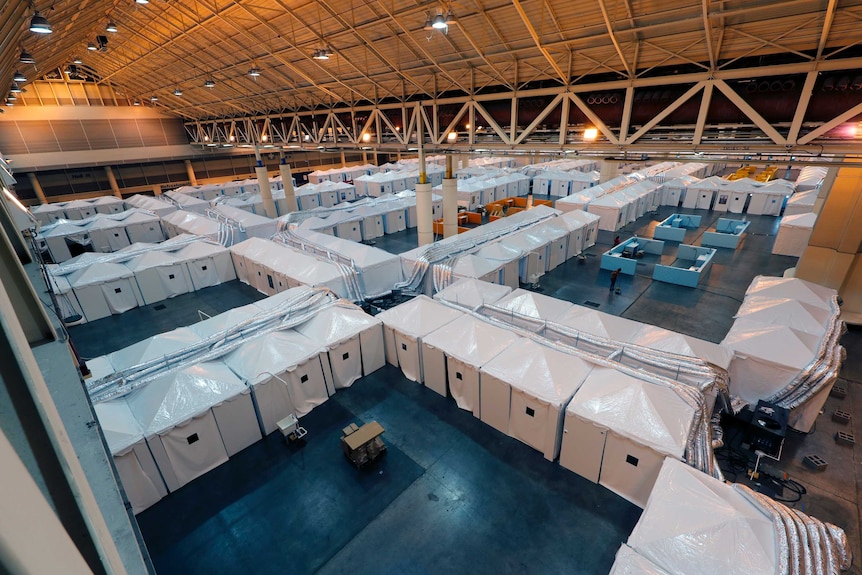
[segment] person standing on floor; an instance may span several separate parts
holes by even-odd
[[[614,240],[613,243],[613,247],[614,247],[618,246],[621,242],[620,236],[618,235],[617,235]]]
[[[609,291],[612,292],[614,291],[617,280],[618,277],[621,271],[621,267],[616,270],[611,272],[610,277],[610,284]]]

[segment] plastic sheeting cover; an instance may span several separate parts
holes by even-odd
[[[779,298],[789,298],[815,305],[831,311],[831,299],[837,292],[832,289],[810,282],[796,278],[784,278],[765,276],[756,276],[746,291],[746,296],[758,295]]]
[[[448,355],[478,368],[482,366],[521,338],[509,331],[489,324],[470,316],[464,315],[447,324],[423,338],[423,344],[442,350]],[[514,347],[513,352],[518,353]]]
[[[524,316],[556,321],[556,319],[564,315],[573,307],[571,303],[548,296],[532,292],[519,288],[494,303],[494,307],[505,309]]]
[[[640,555],[628,546],[623,544],[618,551],[609,575],[673,575],[657,566],[648,559]]]
[[[675,575],[774,575],[777,571],[777,545],[772,520],[727,485],[682,463],[668,458],[664,463],[644,511],[628,540],[628,544],[638,553]]]
[[[693,419],[695,410],[681,398],[672,389],[641,380],[611,369],[595,368],[585,380],[567,408],[567,412],[609,429],[615,433],[652,448],[658,452],[678,458],[682,458],[686,448],[686,442]]]
[[[318,355],[323,351],[321,345],[298,332],[293,330],[286,330],[272,333],[260,338],[255,338],[224,357],[224,361],[233,371],[252,385],[270,379],[272,374],[279,374],[293,369],[297,366]]]
[[[359,308],[351,305],[340,305],[328,308],[319,312],[311,319],[295,328],[299,332],[311,340],[324,346],[332,346],[356,336],[365,330],[383,323],[379,318],[370,316]]]
[[[779,299],[770,297],[756,296],[747,298],[740,307],[735,317],[742,317],[759,322],[771,324],[786,325],[794,329],[815,335],[822,336],[826,331],[832,316],[831,312],[821,307],[792,299],[784,298]]]
[[[419,295],[411,300],[384,311],[376,316],[387,326],[395,329],[411,337],[421,337],[462,316],[462,312],[449,307],[423,295]]]
[[[148,436],[166,431],[179,424],[200,414],[213,406],[243,393],[246,389],[245,384],[222,362],[206,362],[167,374],[130,393],[126,399],[134,415],[144,429],[144,433]]]
[[[449,302],[472,310],[483,304],[492,304],[512,292],[512,287],[487,282],[472,278],[462,278],[434,295],[434,299]]]
[[[142,427],[134,417],[125,399],[118,399],[94,404],[94,409],[112,455],[120,455],[144,438]]]

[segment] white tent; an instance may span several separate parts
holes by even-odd
[[[195,290],[187,266],[170,253],[163,251],[149,251],[124,263],[133,273],[145,304],[150,304]]]
[[[135,514],[147,509],[167,495],[167,490],[151,452],[146,443],[141,426],[135,419],[124,398],[95,404],[94,410],[111,453],[127,498]]]
[[[130,245],[131,243],[125,230],[125,222],[112,219],[100,218],[90,223],[87,228],[94,250],[98,252],[108,253],[117,251]]]
[[[239,208],[225,205],[217,205],[212,210],[231,221],[239,223],[242,228],[245,232],[246,237],[252,237],[269,238],[276,233],[278,224],[277,220],[267,217],[248,212]]]
[[[261,238],[250,238],[242,242],[230,246],[229,250],[232,262],[238,279],[242,282],[255,288],[257,284],[256,278],[258,271],[255,267],[254,262],[258,260],[253,254],[261,252],[268,248],[269,242]]]
[[[610,571],[609,575],[673,575],[658,567],[648,559],[639,555],[627,545],[622,544],[615,557],[615,561]]]
[[[500,275],[501,267],[499,263],[488,260],[472,254],[465,254],[457,257],[452,268],[452,273],[453,279],[468,278],[482,280],[485,282],[498,283],[500,280]]]
[[[821,338],[783,325],[770,324],[741,317],[735,320],[729,332],[721,344],[734,351],[735,356],[730,369],[730,392],[754,404],[760,399],[769,397],[790,383],[816,356]]]
[[[470,411],[475,417],[480,417],[480,368],[496,356],[523,339],[510,331],[493,325],[468,315],[463,315],[422,338],[422,359],[426,386],[445,397],[449,391],[460,408]],[[512,352],[517,353],[514,347]]]
[[[804,166],[801,169],[795,183],[798,190],[802,191],[815,190],[819,190],[827,174],[827,168],[822,166]]]
[[[832,316],[832,312],[819,306],[790,298],[782,298],[759,296],[747,296],[734,317],[743,317],[749,320],[770,324],[784,325],[799,331],[815,335],[819,337],[823,336]]]
[[[93,251],[91,239],[87,230],[87,226],[65,221],[60,221],[47,230],[43,230],[42,237],[52,260],[56,263],[60,263],[70,259],[72,255],[70,248],[72,245],[80,246],[79,251]]]
[[[302,417],[329,398],[330,377],[321,358],[323,351],[320,345],[294,330],[285,330],[252,339],[224,357],[225,363],[253,388],[255,400],[261,419],[261,425],[266,435],[277,429],[277,422],[292,414]]]
[[[613,342],[627,342],[633,339],[642,327],[641,323],[583,306],[573,305],[563,314],[552,318],[554,322],[577,331],[609,340],[609,345],[592,344],[586,339],[579,338],[577,342],[577,348],[605,356],[613,350]]]
[[[211,317],[189,325],[186,329],[202,339],[206,339],[220,332],[230,329],[247,320],[261,313],[262,309],[253,303],[244,306],[236,307]]]
[[[209,201],[188,194],[180,193],[177,191],[169,191],[164,194],[178,205],[180,210],[192,212],[203,215],[210,207]]]
[[[481,369],[480,392],[480,412],[482,421],[542,452],[546,459],[553,461],[559,454],[565,408],[593,367],[579,358],[542,345],[530,340],[525,340],[509,353],[503,353],[490,360]]]
[[[92,199],[91,202],[95,207],[97,213],[107,214],[123,212],[126,208],[123,200],[114,196],[101,196]]]
[[[772,575],[779,572],[778,553],[786,553],[779,541],[772,518],[730,486],[682,463],[668,458],[664,463],[644,511],[629,538],[628,545],[640,555],[674,575]]]
[[[756,276],[746,291],[746,297],[753,296],[758,296],[778,298],[790,298],[830,310],[832,309],[832,300],[836,294],[835,290],[810,282],[795,278],[785,278],[765,276]]]
[[[174,491],[226,461],[231,456],[260,439],[261,435],[249,389],[221,362],[206,362],[174,372],[170,372],[139,388],[126,396],[131,411],[143,428],[148,443],[169,490]]]
[[[661,185],[660,192],[660,204],[667,206],[677,206],[681,203],[689,185],[700,180],[692,175],[687,175],[667,180]]]
[[[564,213],[560,217],[563,223],[569,228],[570,232],[567,249],[567,259],[571,259],[595,244],[598,233],[600,217],[581,210],[575,210]]]
[[[817,203],[819,190],[809,190],[798,192],[792,195],[786,204],[784,215],[785,217],[793,215],[806,214],[814,211]]]
[[[682,207],[689,209],[711,209],[718,189],[723,189],[727,186],[729,182],[717,176],[711,176],[702,180],[690,183],[687,187],[683,200]]]
[[[510,287],[471,278],[463,278],[451,284],[434,295],[434,299],[449,302],[468,309],[474,309],[483,304],[492,304],[512,291]]]
[[[145,304],[142,296],[135,281],[133,271],[124,265],[113,263],[96,263],[69,275],[69,282],[79,303],[84,316],[88,322],[107,317],[113,314],[119,314]]]
[[[32,207],[30,210],[33,216],[44,226],[66,218],[66,215],[64,210],[62,204],[52,204],[48,203]]]
[[[728,350],[720,345],[659,327],[643,324],[633,337],[629,338],[628,342],[638,345],[683,356],[700,358],[723,369],[728,369],[731,363],[733,354]]]
[[[72,220],[80,220],[94,216],[97,212],[95,205],[91,201],[85,200],[75,200],[65,203],[64,208],[66,214],[66,218]]]
[[[391,291],[394,285],[402,280],[402,271],[400,258],[381,249],[308,230],[298,230],[297,234],[316,244],[324,247],[353,262],[359,274],[360,287],[366,295],[372,296],[380,295]]]
[[[216,243],[208,241],[199,241],[188,245],[175,252],[176,256],[187,263],[193,286],[197,290],[216,285],[236,279],[236,274],[228,249]]]
[[[423,373],[422,338],[439,328],[462,316],[463,312],[451,308],[420,294],[414,299],[384,311],[375,316],[384,323],[384,338],[387,363],[401,368],[403,373],[408,379],[420,383],[424,381]]]
[[[514,314],[507,317],[509,322],[529,329],[536,325],[520,320],[525,317],[540,320],[556,321],[567,313],[575,304],[549,296],[518,288],[494,303],[493,307]],[[502,315],[494,309],[493,315]]]
[[[325,347],[335,390],[349,387],[358,379],[375,371],[386,365],[382,321],[367,314],[359,308],[350,304],[342,303],[320,311],[312,319],[294,328],[314,342]]]
[[[77,299],[67,276],[54,276],[49,274],[49,278],[53,286],[53,288],[60,312],[61,318],[67,325],[81,321],[86,321],[83,311]],[[46,264],[50,266],[55,264]]]
[[[533,228],[528,228],[503,237],[497,242],[511,249],[519,251],[522,255],[518,263],[519,278],[521,283],[533,283],[547,271],[547,244],[545,240],[533,232]]]
[[[158,216],[139,209],[133,209],[127,211],[122,214],[125,230],[131,243],[143,242],[150,243],[158,243],[164,241],[166,237]]]
[[[620,229],[630,221],[628,218],[628,212],[631,200],[622,195],[614,194],[608,194],[597,199],[591,202],[587,208],[588,212],[600,216],[599,229],[611,231],[616,231]]]
[[[796,215],[786,215],[782,218],[777,235],[774,242],[772,252],[774,254],[801,257],[807,247],[817,219],[817,214],[810,212]]]
[[[640,379],[612,369],[595,368],[585,380],[567,408],[560,460],[561,465],[590,480],[600,484],[640,507],[644,506],[666,455],[680,460],[685,454],[686,443],[694,418],[695,408],[687,403],[674,389]]]
[[[794,189],[785,187],[780,184],[781,180],[775,180],[764,185],[753,191],[747,210],[747,213],[755,215],[771,215],[776,216],[780,214],[784,205],[785,199],[793,193]]]
[[[514,289],[518,288],[520,284],[520,261],[525,253],[518,248],[507,245],[500,241],[485,245],[473,254],[494,263],[502,269],[502,273],[500,277],[500,284],[508,286]]]
[[[128,205],[152,212],[159,217],[163,217],[178,210],[177,206],[159,197],[146,196],[138,194],[130,197],[125,200]]]

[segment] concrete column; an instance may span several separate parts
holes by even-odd
[[[600,183],[602,183],[617,177],[618,173],[618,169],[619,163],[612,160],[605,159],[601,161],[600,176]]]
[[[859,191],[862,187],[862,168],[839,168],[830,187],[825,192],[825,198],[807,247],[799,261],[795,273],[796,277],[829,287],[837,290],[844,301],[842,308],[842,317],[856,324],[862,319],[862,224],[862,201],[859,196]],[[822,188],[829,186],[832,174],[828,174]]]
[[[266,216],[275,220],[278,216],[275,204],[273,198],[270,184],[266,168],[262,163],[260,160],[255,168],[256,176],[257,177],[261,192],[261,196]]]
[[[162,194],[162,189],[160,184],[154,184],[153,187],[153,192],[155,196],[158,196]]]
[[[283,182],[287,214],[298,210],[290,167],[283,158],[279,168]]]
[[[417,232],[418,230],[418,245],[421,246],[433,243],[434,239],[433,226],[432,203],[432,187],[431,183],[421,183],[416,185]]]
[[[111,166],[105,166],[105,172],[114,195],[118,198],[122,200],[122,195],[119,188],[118,184],[112,170]]]
[[[345,154],[344,150],[341,150],[340,153],[341,167],[346,167],[346,161]]]
[[[362,160],[363,164],[368,164],[368,157],[367,152],[363,151],[362,154]]]
[[[197,181],[195,173],[192,164],[191,160],[186,159],[184,163],[186,168],[187,174],[190,181],[191,185],[197,185]]]
[[[40,183],[37,178],[36,173],[28,173],[28,177],[37,197],[41,204],[47,204],[48,202],[45,195]]]
[[[453,176],[453,160],[451,155],[446,155],[446,173],[442,183],[444,234],[444,239],[458,234],[457,217],[458,208],[457,199],[457,180]]]

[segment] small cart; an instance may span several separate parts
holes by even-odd
[[[374,460],[386,451],[386,446],[379,437],[386,431],[378,422],[374,421],[359,427],[354,423],[343,429],[343,435],[340,440],[345,456],[359,469]]]

